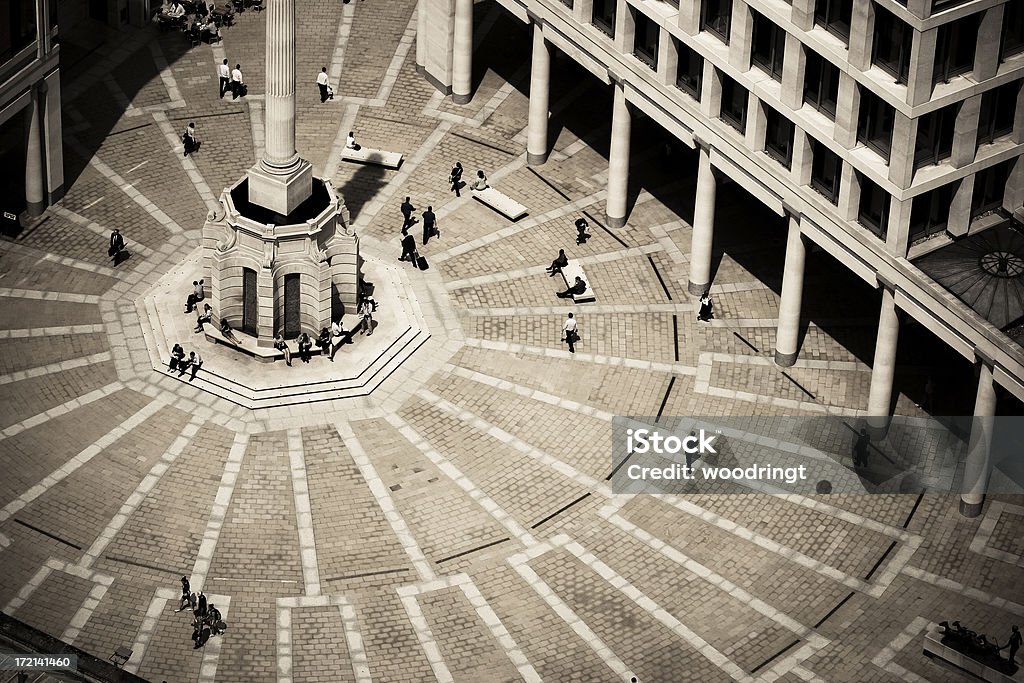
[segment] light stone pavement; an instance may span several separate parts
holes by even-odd
[[[367,255],[397,260],[401,199],[435,207],[443,236],[422,248],[431,270],[407,270],[415,312],[431,338],[368,396],[249,411],[154,370],[141,296],[194,250],[207,209],[262,151],[263,16],[246,11],[217,46],[189,47],[181,36],[147,27],[102,47],[63,89],[69,192],[41,223],[0,244],[0,553],[2,610],[104,659],[120,644],[134,649],[126,669],[152,681],[625,681],[955,681],[958,677],[920,655],[928,624],[955,618],[1002,640],[1024,617],[1024,501],[994,495],[978,520],[960,518],[953,495],[915,494],[614,495],[609,422],[614,415],[860,415],[867,401],[876,311],[870,295],[820,254],[809,255],[805,307],[811,317],[797,364],[784,372],[772,363],[785,226],[730,183],[720,187],[713,323],[700,326],[686,288],[695,161],[678,152],[666,161],[650,124],[637,117],[634,146],[635,205],[624,229],[603,227],[610,93],[560,58],[552,64],[553,153],[545,166],[527,167],[524,150],[530,37],[492,1],[475,4],[475,97],[461,108],[438,94],[415,71],[415,1],[299,0],[298,150],[344,195]],[[193,652],[186,617],[176,614],[178,577],[185,574],[216,603],[230,624],[227,633]],[[531,209],[514,225],[444,183],[456,159]],[[585,265],[598,301],[572,308],[553,296],[563,283],[543,271],[560,247]],[[403,167],[392,171],[343,163],[337,154],[349,129],[364,143],[404,153]],[[215,66],[223,58],[242,63],[251,97],[218,100]],[[923,375],[912,367],[897,374],[898,414],[922,414],[912,399]],[[106,234],[115,226],[125,234],[131,257],[115,268],[105,256]],[[574,310],[583,336],[574,355],[559,341],[562,319]],[[194,157],[182,158],[177,135],[192,119],[204,144]],[[325,65],[338,95],[321,105],[313,81]],[[573,220],[588,215],[591,239],[575,246]],[[207,343],[197,336],[179,341],[189,350]],[[776,443],[780,452],[798,452],[799,444]]]

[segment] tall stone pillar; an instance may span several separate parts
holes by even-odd
[[[991,361],[982,358],[980,369],[974,414],[963,478],[963,486],[959,508],[961,514],[966,517],[977,517],[981,512],[991,472],[990,451],[995,422],[996,396]]]
[[[775,360],[777,364],[783,367],[790,367],[795,363],[798,353],[798,345],[806,251],[806,245],[800,231],[799,217],[791,214],[788,217],[788,231],[782,289],[779,311]]]
[[[45,198],[45,183],[43,157],[42,128],[40,97],[39,90],[33,89],[31,93],[30,102],[26,110],[26,123],[27,137],[26,142],[25,187],[26,213],[32,218],[41,215],[46,205]]]
[[[688,286],[689,294],[701,296],[710,284],[710,279],[717,182],[710,161],[710,148],[706,143],[698,142],[699,157],[693,225],[691,238],[690,271]]]
[[[427,30],[427,0],[418,0],[417,7],[417,23],[416,46],[416,69],[418,73],[423,73],[426,64],[427,46],[426,48]]]
[[[873,362],[867,410],[867,420],[869,432],[873,438],[882,438],[888,429],[899,332],[899,318],[892,287],[883,282],[881,308]]]
[[[613,228],[622,227],[626,221],[626,212],[629,169],[631,129],[631,115],[624,91],[624,83],[617,79],[613,84],[614,90],[611,135],[609,158],[609,173],[606,206],[606,223]]]
[[[527,161],[529,165],[539,165],[545,163],[548,153],[547,145],[549,108],[550,74],[551,48],[544,37],[541,23],[533,22],[533,42],[531,72],[527,148]]]
[[[266,63],[265,150],[263,157],[249,172],[249,201],[286,216],[312,194],[312,165],[300,158],[295,148],[295,101],[296,61],[295,0],[269,0],[266,9]]]
[[[452,76],[452,101],[457,104],[466,104],[472,99],[472,60],[473,38],[473,0],[455,0],[455,13],[454,22]]]

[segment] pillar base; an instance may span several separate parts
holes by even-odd
[[[426,71],[425,66],[420,64],[416,64],[415,68],[415,72],[419,75],[423,76],[426,75]]]
[[[984,501],[976,503],[968,503],[962,497],[959,502],[959,511],[961,515],[966,518],[973,518],[978,517],[981,513],[984,505]]]
[[[866,420],[865,428],[872,441],[882,440],[886,437],[891,420],[889,417],[869,416]]]
[[[446,96],[452,93],[452,89],[450,84],[446,84],[444,83],[433,75],[424,67],[417,66],[417,70],[433,87]]]
[[[616,229],[624,226],[627,221],[626,217],[613,217],[606,215],[605,218],[605,222],[607,227]]]
[[[781,367],[792,367],[795,363],[798,356],[798,352],[788,353],[783,353],[777,350],[775,352],[775,363]]]
[[[24,215],[30,219],[35,218],[43,214],[47,205],[43,200],[38,202],[27,202]]]
[[[547,153],[539,154],[528,152],[527,155],[527,164],[531,166],[539,165],[543,165],[547,161],[548,155]]]
[[[687,289],[689,294],[696,296],[699,296],[703,295],[710,285],[710,283],[702,283],[704,284],[695,283],[692,281],[688,281]]]
[[[454,104],[462,105],[467,104],[472,100],[472,94],[459,94],[452,92],[452,100]]]

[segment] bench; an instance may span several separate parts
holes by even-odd
[[[596,300],[592,285],[578,260],[569,260],[567,265],[560,271],[567,288],[573,285],[577,276],[583,279],[587,284],[587,288],[585,292],[581,294],[572,296],[573,301],[578,303]]]
[[[272,346],[268,347],[258,346],[253,338],[245,334],[240,341],[249,341],[254,342],[248,345],[235,344],[223,336],[218,327],[207,323],[204,327],[204,334],[207,340],[215,343],[219,343],[253,356],[258,360],[264,362],[273,362],[284,358],[284,350],[279,350]],[[350,342],[354,333],[362,323],[362,317],[356,314],[345,314],[342,318],[342,325],[344,332],[342,343]],[[322,350],[315,343],[316,337],[311,335],[311,340],[314,344],[311,350],[311,355],[322,355]],[[298,356],[297,340],[287,340],[293,356]]]
[[[389,168],[398,169],[403,160],[403,154],[395,152],[389,152],[381,150],[364,147],[357,149],[345,148],[341,154],[341,160],[380,165]]]
[[[475,199],[497,211],[511,220],[515,221],[527,214],[527,208],[513,199],[491,187],[481,190],[471,190],[472,194]]]

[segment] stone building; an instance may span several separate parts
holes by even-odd
[[[61,132],[61,95],[56,0],[21,0],[17,2],[0,3],[0,169],[0,179],[5,187],[4,198],[0,200],[0,209],[10,213],[26,213],[31,218],[40,215],[46,207],[60,199],[64,193],[64,177]]]
[[[715,230],[716,189],[721,176],[730,178],[789,222],[775,355],[780,367],[797,361],[805,257],[809,244],[818,246],[882,293],[867,413],[883,419],[892,413],[894,370],[901,316],[912,317],[979,368],[975,416],[994,416],[996,383],[1024,401],[1024,351],[1014,337],[1024,326],[1024,239],[1012,216],[1024,217],[1024,1],[994,0],[496,0],[533,31],[527,159],[537,165],[546,160],[550,61],[554,49],[570,57],[613,91],[606,219],[612,228],[625,224],[632,116],[640,111],[699,154],[688,291],[697,294],[710,285]],[[474,2],[470,0],[421,0],[416,64],[430,81],[462,104],[471,97]],[[984,483],[964,499],[965,514],[978,514]]]

